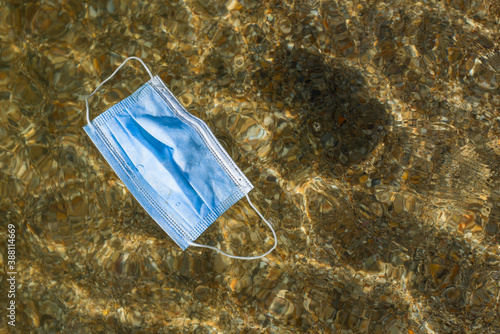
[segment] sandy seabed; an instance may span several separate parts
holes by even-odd
[[[495,333],[499,333],[500,263],[500,6],[498,1],[311,1],[93,1],[58,1],[0,1],[0,310],[0,333]],[[230,260],[208,250],[192,249],[183,252],[138,204],[83,131],[85,123],[84,99],[129,56],[141,57],[168,86],[190,113],[204,120],[256,188],[249,195],[277,230],[279,247],[263,260],[249,261]],[[197,240],[239,255],[259,254],[272,246],[272,236],[245,201],[239,201]],[[91,100],[91,119],[133,92],[149,79],[138,63],[131,62]],[[16,298],[9,299],[8,239],[8,224],[15,226],[16,256]],[[16,302],[16,327],[7,324],[7,308],[11,299]]]

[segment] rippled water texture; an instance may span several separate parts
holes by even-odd
[[[499,333],[500,259],[500,46],[500,4],[496,1],[291,1],[95,1],[90,4],[68,1],[0,2],[0,285],[1,333],[385,333]],[[128,56],[139,56],[160,76],[193,115],[203,118],[255,187],[250,197],[277,228],[279,248],[262,261],[231,261],[209,250],[189,249],[183,252],[141,208],[85,134],[84,98]],[[238,202],[197,240],[240,255],[260,253],[272,245],[270,233],[245,201]],[[91,119],[141,86],[149,78],[137,62],[132,62],[91,100]],[[6,223],[17,226],[17,326],[6,325]]]

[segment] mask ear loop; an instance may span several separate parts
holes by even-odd
[[[277,237],[275,232],[272,226],[263,216],[250,200],[247,194],[245,194],[246,197],[248,201],[251,206],[258,214],[267,225],[268,225],[272,232],[274,237],[274,245],[270,250],[265,253],[261,255],[249,257],[236,256],[231,254],[226,253],[219,249],[211,246],[199,244],[192,242],[188,242],[190,246],[198,247],[202,248],[206,248],[214,250],[228,257],[236,259],[245,260],[250,260],[259,259],[263,257],[264,257],[270,253],[276,248],[277,244]]]
[[[141,63],[144,67],[151,78],[153,80],[153,76],[149,69],[146,65],[140,58],[133,56],[126,58],[125,60],[111,75],[100,84],[97,87],[85,100],[86,106],[86,112],[87,124],[90,124],[89,112],[89,108],[88,99],[94,95],[98,89],[115,75],[125,64],[128,60],[133,59],[140,61]]]

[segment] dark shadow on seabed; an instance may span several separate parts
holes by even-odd
[[[468,321],[482,317],[488,326],[498,312],[498,301],[494,301],[498,291],[495,279],[498,275],[497,258],[482,252],[481,248],[473,247],[459,235],[452,232],[453,225],[445,227],[424,221],[433,218],[425,208],[426,203],[437,209],[436,202],[444,200],[441,184],[422,192],[416,189],[417,198],[395,194],[400,197],[391,206],[377,201],[374,196],[358,190],[352,191],[351,204],[353,208],[351,221],[346,222],[339,218],[341,212],[321,214],[322,208],[321,202],[312,208],[307,208],[317,240],[325,240],[320,245],[334,244],[340,246],[335,250],[332,261],[336,260],[338,252],[343,263],[353,269],[371,272],[377,275],[385,271],[385,277],[397,279],[393,287],[401,293],[401,301],[411,297],[411,303],[418,303],[422,308],[421,312],[437,316],[446,312],[447,320],[444,325],[454,331],[471,331],[471,325],[458,324],[464,315]],[[382,139],[384,145],[376,160],[382,162],[391,156],[398,142],[406,142],[405,135],[396,132]],[[315,160],[316,170],[324,171],[323,176],[327,182],[339,176],[335,172],[346,165],[337,160]],[[358,173],[355,168],[340,176],[354,189],[359,185],[358,178],[368,180],[364,173]],[[377,178],[372,174],[370,187],[387,184],[399,185],[379,174]],[[330,200],[341,197],[327,186],[317,192]],[[482,226],[480,214],[475,209],[465,206],[476,220],[477,226]],[[299,51],[300,57],[294,57],[291,51],[290,59],[310,59],[307,54]],[[312,159],[304,159],[298,168],[313,169],[307,163]],[[458,207],[465,204],[463,198],[454,199],[453,206]],[[321,69],[315,73],[324,73],[327,78],[328,69],[311,65],[312,68]],[[287,62],[276,56],[276,63],[286,68]],[[295,179],[294,173],[283,173],[289,182]],[[386,123],[383,117],[374,121],[383,124],[394,125],[393,121]],[[321,128],[322,123],[313,123],[312,132]],[[446,245],[443,250],[433,249],[432,244]],[[447,169],[435,164],[438,175]],[[438,142],[443,135],[439,134],[429,139]],[[488,233],[494,237],[496,230],[493,225]],[[470,257],[461,259],[460,252],[468,253]],[[383,110],[383,108],[370,106],[368,110]],[[494,224],[496,215],[492,215],[489,225]],[[435,300],[429,296],[438,293],[440,298]],[[308,66],[300,66],[306,73],[310,72]],[[324,238],[324,230],[334,232]],[[490,169],[495,170],[495,160],[492,160]],[[427,195],[431,200],[422,200],[421,195]],[[282,74],[285,82],[294,82]],[[482,191],[487,190],[479,185],[474,185]],[[297,138],[302,138],[301,133],[296,131]],[[486,245],[493,240],[487,237]],[[402,307],[394,307],[395,303],[391,306],[402,311]],[[487,331],[496,331],[494,326]],[[475,196],[473,191],[468,200]],[[482,268],[475,267],[482,262]],[[299,102],[298,111],[303,106]],[[458,169],[463,168],[458,161]],[[367,116],[362,120],[371,120]],[[451,187],[458,186],[452,182]],[[464,169],[470,173],[475,171]],[[330,191],[330,196],[324,195]],[[340,116],[335,115],[334,120]]]
[[[421,306],[430,307],[440,313],[444,310],[441,303],[443,300],[448,317],[456,320],[445,323],[445,327],[459,331],[470,331],[473,327],[459,325],[459,320],[464,314],[470,320],[475,319],[480,316],[488,323],[498,312],[498,300],[495,307],[495,300],[494,296],[498,294],[494,279],[498,269],[494,256],[490,257],[477,248],[473,248],[460,235],[450,238],[450,226],[445,229],[439,225],[435,226],[431,223],[427,226],[422,224],[422,206],[428,203],[439,202],[439,197],[427,202],[413,199],[409,197],[409,207],[401,209],[400,203],[384,207],[379,203],[375,207],[364,211],[373,216],[381,216],[376,219],[367,219],[361,216],[360,220],[366,224],[374,226],[370,228],[362,228],[354,232],[349,238],[358,240],[357,245],[365,243],[373,243],[370,238],[375,235],[390,246],[384,251],[385,255],[380,255],[380,251],[376,249],[376,245],[367,247],[366,252],[362,251],[355,252],[356,247],[345,247],[350,249],[346,257],[352,252],[362,258],[349,260],[350,264],[359,269],[363,268],[363,255],[365,260],[373,256],[377,259],[382,258],[382,262],[391,263],[396,258],[394,265],[400,265],[405,263],[405,270],[417,276],[411,277],[408,292]],[[394,146],[400,145],[405,146],[407,137],[404,133],[400,136],[394,135],[391,139],[386,141],[387,148],[383,148],[384,155],[393,153]],[[431,187],[423,187],[412,194],[426,194],[432,196],[441,195],[441,201],[448,198],[450,194],[443,199],[443,184],[438,184]],[[438,157],[439,150],[435,153],[439,164],[435,164],[438,175],[447,171],[448,166],[443,164],[447,157]],[[257,78],[257,85],[266,85],[267,73],[273,73],[272,68],[268,66]],[[282,173],[278,174],[290,181],[294,179],[293,173],[289,174],[289,166],[293,166],[293,162],[286,165],[282,164]],[[425,249],[435,243],[449,245],[444,252]],[[442,139],[440,134],[434,138],[431,131],[429,140],[422,137],[422,141],[435,141],[434,147],[440,147]],[[362,201],[366,199],[365,210],[373,199],[368,200],[366,196],[355,194],[352,199]],[[489,225],[489,234],[495,235],[495,215],[492,215]],[[471,259],[459,260],[461,251],[462,250],[471,255]],[[322,123],[312,121],[313,129],[320,133]],[[397,223],[398,227],[389,224],[388,219],[402,219],[402,224]],[[435,301],[429,295],[437,291],[441,294],[441,298]],[[299,146],[293,144],[296,139],[289,138],[288,142],[291,150]],[[416,264],[409,264],[401,258],[411,258],[418,260]],[[484,267],[478,270],[472,268],[479,262],[484,262]],[[292,129],[290,137],[295,136],[301,138],[299,132]],[[386,180],[374,179],[371,184],[375,186]],[[407,186],[411,187],[418,183],[418,179],[414,178]],[[477,222],[477,226],[481,226],[481,219],[475,208]],[[275,57],[276,63],[282,66],[283,58]],[[460,199],[453,205],[458,206],[464,204],[464,199]],[[480,300],[490,300],[487,304],[479,307]],[[475,288],[482,285],[486,286],[486,291]],[[441,109],[450,110],[450,108],[441,103]],[[291,80],[285,76],[284,82],[288,85]],[[375,265],[374,272],[379,272],[381,268]],[[464,172],[476,172],[466,167]],[[308,59],[307,55],[302,54],[299,58]],[[336,169],[323,168],[322,170],[331,171]],[[494,326],[486,330],[496,331]],[[327,135],[324,142],[333,136]],[[301,111],[302,106],[299,102],[298,110]],[[493,171],[495,165],[494,160],[491,166]],[[405,213],[405,211],[417,211],[414,213]],[[324,225],[317,232],[324,231]],[[401,241],[408,247],[400,246]],[[418,173],[418,168],[410,172]],[[356,185],[358,181],[354,181],[350,185]],[[450,186],[457,188],[457,184],[455,183]],[[488,311],[488,305],[494,308]],[[307,72],[308,68],[300,67]],[[489,179],[494,182],[495,176]],[[360,238],[359,234],[367,234]],[[453,270],[445,269],[451,267],[455,268]],[[422,193],[422,189],[427,190],[427,192]],[[377,260],[371,262],[376,265]],[[487,152],[479,154],[484,156]],[[406,200],[400,196],[401,201]],[[411,156],[410,152],[404,153]],[[287,66],[286,60],[283,66]],[[338,231],[334,227],[332,231]],[[404,290],[408,289],[405,284]],[[462,315],[456,316],[457,312]],[[388,214],[383,212],[389,210]],[[298,112],[296,109],[291,112]],[[318,207],[318,212],[322,207]],[[427,219],[434,218],[428,216]],[[406,255],[401,257],[401,253]],[[418,209],[414,210],[416,205]]]
[[[361,124],[369,129],[377,128],[370,124],[393,125],[393,121],[389,121],[382,106],[372,102],[359,107],[360,102],[352,99],[353,93],[362,90],[362,84],[346,90],[345,96],[349,96],[352,108],[346,103],[342,94],[330,95],[326,104],[332,109],[325,111],[312,103],[312,107],[307,103],[292,103],[297,109],[289,112],[300,114],[305,109],[296,129],[293,125],[288,143],[312,142],[316,144],[300,150],[302,157],[298,155],[299,164],[281,164],[282,170],[276,171],[286,183],[298,179],[297,175],[306,174],[321,176],[327,182],[310,192],[318,192],[317,198],[311,194],[303,197],[316,198],[316,204],[302,209],[308,213],[311,230],[311,238],[317,239],[318,247],[325,249],[316,252],[312,249],[300,249],[300,245],[295,246],[306,258],[317,259],[323,255],[332,267],[343,265],[351,269],[376,276],[382,273],[392,284],[382,284],[376,287],[384,291],[395,290],[398,297],[391,302],[378,302],[377,288],[373,295],[367,294],[364,302],[345,305],[337,309],[343,293],[335,292],[335,286],[341,286],[349,281],[331,283],[328,298],[318,303],[322,308],[322,315],[329,308],[338,328],[355,329],[349,321],[351,311],[356,315],[382,312],[383,316],[405,317],[410,313],[431,313],[438,308],[446,312],[449,319],[443,324],[454,331],[467,330],[458,324],[460,317],[453,315],[471,308],[470,300],[466,301],[466,295],[495,295],[496,285],[487,274],[498,269],[493,258],[485,260],[483,269],[478,272],[471,268],[485,255],[475,252],[461,237],[455,237],[450,240],[447,232],[432,224],[428,224],[418,215],[422,213],[422,203],[412,203],[409,211],[396,205],[374,204],[374,197],[358,191],[339,191],[336,180],[340,179],[355,188],[366,173],[356,173],[357,166],[345,158],[343,163],[329,150],[322,150],[328,142],[322,138],[332,138],[329,131],[320,132],[323,126],[334,128],[332,132],[339,133],[336,120],[341,119],[343,123],[349,122],[341,115],[349,115],[353,124]],[[330,69],[321,61],[322,56],[309,54],[303,50],[284,52],[285,57],[274,57],[275,64],[286,69],[279,74],[287,85],[295,79],[290,77],[287,66],[291,64],[301,69],[300,79],[309,82],[308,74],[313,73],[319,88],[334,89],[336,85],[328,80],[329,72],[336,73],[335,80],[360,83],[359,76],[342,68]],[[382,125],[373,136],[358,137],[359,147],[373,145],[357,163],[362,165],[379,141],[384,143],[377,157],[383,162],[387,154],[392,154],[394,138],[385,138],[385,129]],[[312,85],[299,92],[289,89],[287,96],[307,96],[311,91],[323,103],[323,94]],[[468,250],[473,255],[471,260],[459,260],[452,255],[459,250]],[[494,317],[495,311],[485,313],[487,305],[470,313],[472,318],[482,314],[486,318]],[[428,246],[436,242],[449,244],[446,253],[437,252]],[[372,187],[392,181],[380,175],[377,179],[372,175]],[[422,316],[413,327],[426,329],[427,317]],[[326,214],[321,213],[324,204],[335,207],[335,202],[339,211],[332,210]],[[353,138],[339,136],[332,141],[335,148],[336,140],[357,143]],[[372,321],[368,331],[380,330],[380,323]],[[355,113],[359,110],[374,111],[371,117]],[[435,301],[428,297],[437,291],[441,294],[441,298]],[[487,286],[488,292],[476,291],[473,286]],[[335,106],[342,103],[344,107],[340,113],[335,114]],[[295,297],[294,308],[305,301]],[[326,122],[320,122],[318,115],[326,114]],[[338,171],[354,167],[347,172],[339,175]],[[395,227],[390,220],[397,220],[399,226]],[[300,208],[302,198],[294,201]],[[278,104],[282,101],[273,96],[273,101]],[[356,129],[350,129],[347,134],[356,133]],[[306,150],[314,146],[312,155]],[[350,73],[344,77],[338,73]],[[319,135],[320,139],[315,140],[314,135]],[[294,144],[288,147],[293,152]],[[491,302],[494,307],[494,301],[487,297]],[[314,290],[314,285],[307,288]],[[417,302],[419,306],[410,305]]]

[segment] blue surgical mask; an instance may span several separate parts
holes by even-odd
[[[210,248],[230,257],[240,259],[258,259],[270,253],[277,245],[276,235],[271,225],[253,205],[247,195],[254,187],[220,144],[209,128],[203,121],[187,112],[158,76],[153,76],[146,65],[138,57],[129,57],[86,99],[86,114],[88,123],[84,129],[95,145],[131,193],[148,213],[183,250],[190,246]],[[229,208],[245,196],[252,207],[270,228],[274,236],[274,246],[266,253],[258,256],[244,257],[228,254],[214,247],[198,244],[194,242],[213,222]],[[90,121],[89,116],[88,99],[130,59],[139,60],[152,78],[131,95]]]

